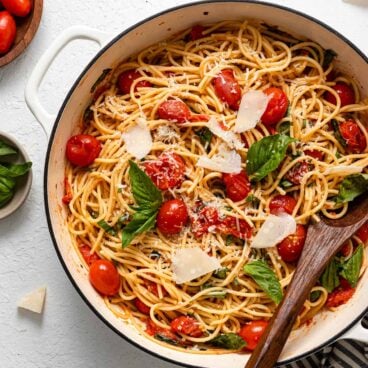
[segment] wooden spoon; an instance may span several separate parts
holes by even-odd
[[[368,221],[368,196],[358,198],[361,204],[353,204],[351,209],[343,218],[335,220],[323,219],[319,222],[309,226],[304,247],[299,261],[291,282],[283,299],[279,305],[266,330],[260,340],[245,367],[246,368],[272,368],[277,361],[299,313],[312,288],[326,267],[341,247],[343,243],[349,239],[364,223]]]

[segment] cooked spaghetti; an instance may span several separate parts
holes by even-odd
[[[171,343],[175,349],[198,347],[190,350],[202,353],[224,348],[233,350],[243,346],[220,341],[224,338],[236,336],[249,321],[270,319],[277,305],[267,289],[245,266],[260,260],[284,291],[289,283],[310,221],[318,221],[320,213],[329,218],[340,218],[346,213],[350,199],[342,198],[346,181],[362,180],[367,187],[368,143],[367,120],[368,102],[361,99],[355,81],[334,67],[334,53],[309,40],[301,40],[261,23],[246,21],[226,21],[183,31],[169,39],[149,47],[112,70],[107,70],[95,88],[94,101],[85,113],[83,134],[95,137],[103,147],[95,161],[86,168],[68,163],[65,176],[69,231],[76,248],[80,249],[87,263],[100,258],[112,261],[119,274],[119,286],[116,295],[105,296],[106,305],[120,318],[131,321],[143,333],[163,344]],[[157,209],[152,211],[152,225],[128,240],[129,246],[121,246],[124,230],[139,209],[132,191],[131,160],[149,176],[160,190],[163,203],[175,199],[183,202],[189,216],[176,226],[179,231],[161,231],[159,224],[154,226]],[[356,281],[348,283],[337,279],[335,286],[326,286],[322,280],[314,287],[297,320],[296,328],[313,317],[323,306],[336,307],[353,294]],[[181,248],[198,248],[221,264],[221,268],[179,284],[173,269],[173,255]],[[281,155],[280,163],[259,178],[249,171],[250,160],[248,154],[254,145],[266,137],[281,137],[290,137],[284,154],[273,151],[272,156]],[[267,107],[270,119],[258,119],[257,125],[240,133],[234,133],[240,101],[232,100],[254,91],[271,91]],[[272,212],[277,215],[283,211],[290,214],[298,224],[296,232],[272,247],[252,248],[252,241]],[[127,146],[137,142],[129,142],[125,133],[138,126],[148,130],[153,142],[148,152],[141,161],[128,152]],[[241,157],[241,173],[228,173],[227,168],[209,169],[197,163],[202,157],[209,161],[225,153]],[[362,230],[343,247],[335,262],[342,264],[358,254],[358,246],[366,241],[366,229]],[[277,89],[287,97],[286,113],[282,104],[269,111]],[[209,128],[209,121],[216,121],[224,133],[232,131],[232,143]],[[175,118],[170,108],[164,109],[162,104],[173,101],[180,105]],[[364,254],[360,253],[360,276],[365,268]],[[341,291],[347,291],[343,301],[332,300]],[[275,123],[272,119],[281,112],[282,116]],[[240,332],[251,350],[247,336]],[[180,110],[184,103],[189,109]]]

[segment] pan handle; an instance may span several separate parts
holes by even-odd
[[[102,48],[111,37],[111,36],[101,31],[85,26],[73,26],[63,31],[53,42],[37,63],[25,87],[25,100],[29,108],[42,127],[48,138],[54,121],[56,116],[47,111],[43,106],[40,101],[38,93],[40,85],[44,77],[52,63],[61,50],[72,41],[78,39],[91,40],[97,42]]]
[[[363,328],[362,321],[360,320],[349,330],[342,336],[338,339],[352,339],[360,341],[366,343],[368,343],[368,329],[364,327]]]

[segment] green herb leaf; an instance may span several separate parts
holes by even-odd
[[[180,341],[169,338],[166,336],[162,334],[158,333],[157,332],[154,336],[154,338],[158,340],[175,346],[179,345],[179,342]]]
[[[245,274],[253,278],[253,279],[266,294],[277,304],[283,299],[283,295],[280,283],[275,273],[265,262],[260,260],[256,260],[244,266],[243,270]]]
[[[226,243],[226,247],[227,246],[231,245],[234,241],[235,240],[233,236],[234,235],[227,235],[225,245]]]
[[[324,51],[324,56],[323,65],[323,69],[327,69],[329,65],[330,65],[333,60],[337,55],[335,51],[331,49],[328,49]]]
[[[260,199],[259,199],[252,194],[251,194],[249,195],[248,195],[246,199],[246,203],[250,203],[252,206],[257,207],[258,207],[259,203],[260,203]]]
[[[286,179],[285,179],[281,181],[280,184],[281,187],[286,188],[292,187],[294,184],[288,180]]]
[[[223,267],[219,269],[214,272],[214,276],[217,278],[222,279],[226,279],[227,275],[227,272],[230,270],[226,267]]]
[[[236,350],[240,350],[246,346],[246,342],[238,335],[234,333],[225,333],[219,335],[210,341],[210,343],[214,346],[226,349]]]
[[[336,203],[344,203],[349,202],[353,200],[360,195],[367,191],[368,191],[368,174],[354,174],[346,177],[342,182],[339,187],[339,192],[336,198]]]
[[[248,174],[252,180],[259,181],[276,169],[285,157],[287,148],[290,143],[296,140],[286,135],[279,134],[265,137],[251,146],[248,152],[246,169]]]
[[[103,81],[112,69],[110,68],[106,69],[104,69],[101,74],[91,88],[90,92],[93,93],[96,89],[99,84]]]
[[[17,151],[12,147],[5,143],[4,141],[0,140],[0,156],[12,155],[17,154]]]
[[[332,120],[331,121],[334,131],[334,133],[335,137],[339,143],[340,143],[342,147],[346,147],[347,145],[346,141],[345,140],[342,136],[339,127],[339,123],[334,119]]]
[[[314,302],[318,300],[321,294],[321,291],[319,290],[314,290],[316,291],[312,291],[310,294],[309,300],[312,302]]]
[[[332,260],[327,267],[323,273],[320,280],[322,286],[330,293],[336,288],[340,285],[340,283],[337,270],[337,266],[335,260]]]
[[[14,179],[10,177],[1,177],[0,175],[0,192],[3,193],[7,193],[11,192],[14,188],[16,183]]]
[[[211,297],[220,299],[224,299],[226,297],[227,293],[225,290],[216,290],[214,291],[209,292],[211,293],[206,294],[207,297]],[[209,283],[205,283],[205,284],[201,286],[201,290],[209,289],[214,287],[213,285]]]
[[[285,135],[290,136],[290,129],[291,123],[289,122],[282,122],[277,128],[278,133]]]
[[[7,193],[4,192],[0,192],[0,208],[2,207],[9,202],[12,198],[15,192],[11,191]]]
[[[105,220],[102,220],[97,223],[104,231],[113,236],[116,236],[117,234],[115,229],[108,224]]]
[[[356,287],[358,281],[363,259],[363,246],[359,245],[353,254],[343,265],[340,274],[344,279],[346,279],[353,288]]]
[[[5,166],[0,164],[0,176],[6,177],[10,177],[14,178],[17,177],[22,176],[28,172],[32,166],[32,162],[27,162],[23,164],[12,164]]]
[[[205,127],[195,131],[195,133],[199,138],[205,149],[207,151],[210,146],[211,141],[213,134],[207,127]]]

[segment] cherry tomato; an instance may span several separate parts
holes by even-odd
[[[168,100],[160,104],[157,111],[160,119],[168,120],[180,124],[190,121],[191,116],[191,112],[189,108],[183,101],[179,100]]]
[[[346,83],[338,82],[331,88],[336,91],[340,98],[341,103],[341,107],[355,103],[355,95],[353,89],[348,85]],[[326,101],[327,101],[332,104],[336,105],[337,103],[335,96],[330,92],[326,92],[324,97]]]
[[[204,234],[209,232],[209,228],[210,229],[215,232],[216,227],[219,223],[219,215],[217,209],[213,207],[205,206],[201,206],[195,210],[195,215],[191,219],[192,232],[196,237],[200,237]]]
[[[368,241],[368,222],[366,222],[361,228],[360,227],[356,233],[356,236],[366,245]]]
[[[251,186],[248,178],[245,172],[243,171],[237,174],[223,174],[223,180],[225,184],[226,188],[226,194],[232,201],[237,202],[242,200],[246,198],[251,190]]]
[[[341,135],[346,142],[348,150],[353,153],[363,153],[365,149],[367,144],[366,139],[363,133],[356,122],[351,119],[339,123],[339,130]]]
[[[302,161],[297,163],[285,174],[286,179],[293,183],[293,184],[298,185],[300,184],[305,174],[309,172],[313,166],[306,161]]]
[[[249,350],[253,350],[257,347],[258,342],[266,329],[268,325],[268,322],[263,320],[260,320],[256,321],[252,321],[245,324],[241,329],[239,333],[239,336],[245,341],[247,345],[246,345],[245,349]]]
[[[217,226],[217,230],[222,234],[227,235],[231,235],[237,238],[245,240],[250,238],[252,234],[252,229],[248,223],[244,220],[235,218],[236,217],[228,216],[223,219],[219,219],[221,220]]]
[[[141,299],[136,298],[135,300],[134,298],[134,304],[138,311],[142,313],[142,314],[149,315],[150,313],[150,307],[149,307],[140,300]]]
[[[281,213],[293,214],[292,213],[297,203],[297,201],[292,197],[288,195],[276,195],[270,202],[269,206],[271,215],[272,214],[276,214]]]
[[[200,327],[198,322],[195,318],[188,316],[182,316],[175,318],[171,323],[171,328],[174,332],[183,334],[192,337],[197,338],[202,336],[203,332]]]
[[[73,136],[68,140],[66,148],[66,156],[69,161],[73,164],[77,166],[84,167],[89,165],[93,163],[95,159],[99,156],[101,149],[101,144],[94,136],[83,134]]]
[[[64,192],[65,194],[62,199],[62,202],[67,205],[69,204],[73,197],[73,193],[71,185],[68,180],[66,176],[64,179]]]
[[[13,44],[16,36],[16,24],[14,19],[11,14],[7,11],[0,11],[0,55],[8,52]]]
[[[324,153],[318,150],[306,150],[305,149],[304,154],[314,158],[320,161],[322,161],[324,156]]]
[[[180,199],[175,199],[164,202],[159,211],[157,217],[157,226],[160,231],[165,234],[176,234],[180,232],[186,223],[188,219],[188,214],[186,206],[184,202]]]
[[[171,152],[164,152],[154,161],[146,161],[144,164],[146,174],[148,175],[157,187],[161,190],[165,190],[173,188],[179,186],[183,182],[185,173],[185,164],[183,160],[180,156],[175,153]]]
[[[1,0],[2,3],[5,8],[12,14],[16,16],[23,17],[27,16],[30,12],[32,8],[32,1],[30,0]]]
[[[112,262],[107,260],[100,259],[92,263],[90,267],[89,277],[92,285],[100,294],[107,296],[111,296],[115,295],[119,291],[120,285],[120,277],[118,272],[116,268]]]
[[[232,69],[223,69],[213,80],[213,84],[215,91],[216,95],[218,96],[220,100],[227,104],[230,108],[238,111],[242,95],[240,86],[235,78],[234,73]]]
[[[190,32],[189,37],[190,40],[193,41],[197,40],[204,37],[203,32],[206,28],[201,25],[196,25],[194,26],[193,26]]]
[[[347,257],[350,253],[350,244],[348,243],[344,243],[344,244],[341,248],[339,252],[340,255],[344,257]]]
[[[119,75],[117,85],[119,90],[121,94],[129,94],[132,85],[135,80],[142,77],[143,75],[136,70],[132,69],[123,72]],[[150,82],[143,80],[136,84],[134,92],[136,92],[138,88],[143,87],[151,87],[152,85]]]
[[[178,336],[169,329],[162,328],[154,324],[154,322],[150,319],[149,318],[146,322],[146,333],[151,336],[159,335],[165,338],[175,341],[179,342]]]
[[[329,308],[335,308],[346,303],[350,300],[353,295],[355,291],[345,279],[341,278],[340,279],[340,286],[335,290],[331,293],[329,293],[327,298],[326,305]]]
[[[266,95],[271,96],[271,98],[268,103],[267,107],[261,118],[262,123],[267,126],[277,124],[285,115],[287,111],[289,103],[286,94],[281,89],[274,87],[270,87],[263,91]]]
[[[282,241],[277,245],[278,252],[282,259],[286,262],[294,262],[298,260],[302,252],[304,245],[307,232],[305,226],[298,224],[295,233],[290,235]]]
[[[79,250],[88,266],[90,266],[96,261],[100,260],[100,259],[99,255],[95,252],[96,253],[91,253],[91,249],[88,245],[82,244],[79,246]]]

